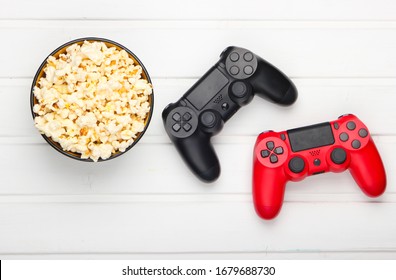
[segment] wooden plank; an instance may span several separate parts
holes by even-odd
[[[374,135],[396,135],[396,112],[392,99],[396,91],[396,79],[293,79],[299,91],[299,97],[296,103],[289,107],[281,107],[256,96],[251,103],[240,110],[225,126],[219,136],[255,136],[266,129],[281,130],[332,120],[345,113],[354,113],[364,121]],[[0,95],[2,99],[2,114],[12,121],[0,121],[0,136],[12,137],[17,136],[32,137],[33,143],[42,143],[34,126],[29,106],[29,95],[31,83],[31,79],[0,79]],[[188,88],[192,86],[196,79],[153,79],[155,96],[154,113],[146,136],[156,136],[163,143],[169,143],[163,127],[161,114],[166,105],[179,99]]]
[[[268,222],[260,220],[254,213],[251,203],[245,202],[172,202],[123,203],[0,203],[1,240],[8,240],[0,243],[0,254],[97,254],[121,253],[125,254],[144,253],[156,254],[177,253],[191,254],[200,253],[277,253],[284,252],[288,253],[355,252],[385,252],[394,253],[396,249],[396,223],[389,219],[389,214],[396,212],[396,203],[286,203],[278,219]]]
[[[116,159],[101,163],[88,163],[76,161],[61,155],[46,144],[18,144],[10,138],[10,144],[0,144],[0,170],[4,170],[0,179],[0,194],[15,194],[19,195],[32,194],[65,194],[69,195],[82,194],[191,194],[217,194],[224,193],[251,194],[252,153],[255,137],[238,138],[237,141],[219,136],[215,144],[215,148],[221,162],[222,174],[218,181],[209,185],[202,183],[194,177],[171,144],[145,143],[144,139],[128,153]],[[286,199],[296,201],[326,201],[326,195],[330,198],[334,194],[350,194],[357,195],[350,200],[371,201],[363,195],[348,172],[339,174],[326,174],[310,177],[299,183],[290,183],[287,188]],[[395,153],[396,137],[379,136],[374,139],[382,156],[388,174],[388,193],[395,193],[396,183],[395,179],[396,167],[393,157]],[[305,194],[323,195],[310,200]],[[293,198],[292,193],[301,195]],[[386,196],[377,199],[381,202]],[[338,197],[332,200],[339,201]]]
[[[315,259],[344,260],[348,259],[355,260],[394,260],[396,256],[396,251],[374,251],[332,252],[320,251],[322,252],[273,252],[251,253],[237,253],[233,252],[221,253],[166,253],[159,254],[143,253],[123,253],[89,254],[80,253],[68,254],[63,253],[61,254],[40,254],[36,253],[26,254],[0,254],[1,260],[36,259],[40,260],[44,259],[67,260],[124,260],[157,260],[161,259],[172,260],[230,260],[250,260],[254,259],[259,260],[311,260]]]
[[[362,22],[358,21],[340,22],[297,22],[227,21],[223,22],[215,21],[80,21],[76,20],[22,21],[0,20],[0,36],[13,43],[3,44],[0,59],[2,66],[0,70],[0,77],[31,77],[48,54],[60,45],[72,39],[90,36],[97,36],[112,39],[121,43],[128,47],[140,57],[153,77],[200,77],[217,60],[220,53],[226,46],[233,45],[242,46],[252,50],[294,78],[299,77],[393,77],[396,70],[396,43],[393,39],[396,35],[396,22]],[[23,63],[16,63],[16,58]],[[205,43],[210,41],[210,47]]]
[[[387,0],[365,1],[363,6],[359,0],[339,1],[328,2],[324,0],[302,0],[297,3],[291,0],[270,1],[250,0],[241,5],[224,0],[216,1],[204,0],[187,4],[181,0],[156,1],[152,0],[138,1],[119,0],[110,5],[100,1],[93,6],[91,1],[68,0],[67,4],[54,5],[53,1],[48,0],[28,1],[21,0],[17,1],[6,0],[0,12],[0,18],[15,19],[59,19],[173,19],[214,19],[223,20],[234,19],[245,20],[258,19],[273,20],[280,19],[303,20],[309,19],[320,20],[326,19],[335,20],[395,20],[396,18],[393,12],[396,8],[394,1]]]
[[[106,194],[102,193],[80,194],[0,194],[0,203],[27,203],[32,204],[39,203],[68,203],[108,204],[112,203],[116,204],[135,203],[177,203],[181,202],[192,203],[228,203],[237,202],[235,203],[245,202],[252,203],[251,192],[241,193],[207,193],[203,192],[199,193],[173,193],[169,192],[160,194],[152,193],[134,193]],[[326,193],[306,193],[294,191],[289,194],[285,197],[285,203],[343,203],[347,202],[362,203],[392,203],[396,202],[396,193],[388,190],[385,195],[380,198],[372,200],[367,198],[359,193],[354,192]]]

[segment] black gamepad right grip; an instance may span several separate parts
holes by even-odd
[[[297,89],[287,76],[286,76],[276,68],[258,56],[248,50],[237,47],[229,47],[222,52],[218,62],[212,67],[175,103],[169,104],[164,110],[162,116],[167,133],[188,166],[200,179],[206,182],[212,182],[220,176],[220,167],[218,159],[211,143],[210,138],[221,130],[225,122],[234,115],[239,108],[249,103],[255,94],[280,105],[289,105],[295,102],[297,95]]]
[[[297,90],[295,86],[288,77],[284,75],[281,71],[264,60],[258,57],[258,66],[257,73],[251,77],[249,81],[255,91],[254,93],[263,98],[278,104],[287,106],[292,104],[296,101],[297,97]]]

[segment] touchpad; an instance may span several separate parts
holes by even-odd
[[[298,152],[304,150],[325,146],[334,144],[335,140],[332,131],[330,123],[326,122],[327,123],[323,123],[314,125],[300,128],[288,130],[287,132],[290,140],[291,148],[293,152]]]
[[[228,80],[218,69],[214,68],[213,71],[201,80],[194,86],[186,97],[186,98],[197,110],[201,110],[223,87],[227,85]]]

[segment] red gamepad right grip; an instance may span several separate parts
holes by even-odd
[[[278,214],[282,206],[286,183],[290,181],[298,182],[308,176],[326,172],[341,172],[349,169],[354,179],[365,194],[371,197],[377,197],[385,191],[386,185],[386,174],[381,158],[366,126],[355,115],[343,115],[336,121],[280,132],[269,131],[261,133],[257,138],[254,150],[253,169],[253,198],[256,211],[259,216],[264,219],[274,219]]]

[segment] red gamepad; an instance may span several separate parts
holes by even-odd
[[[253,169],[253,198],[256,211],[261,218],[272,219],[276,217],[282,206],[284,196],[285,186],[288,181],[299,181],[308,176],[328,172],[341,172],[349,169],[354,179],[365,194],[371,197],[377,197],[385,191],[386,185],[386,174],[381,158],[366,126],[355,116],[350,114],[341,116],[338,120],[280,132],[267,131],[260,134],[257,139],[254,150]]]

